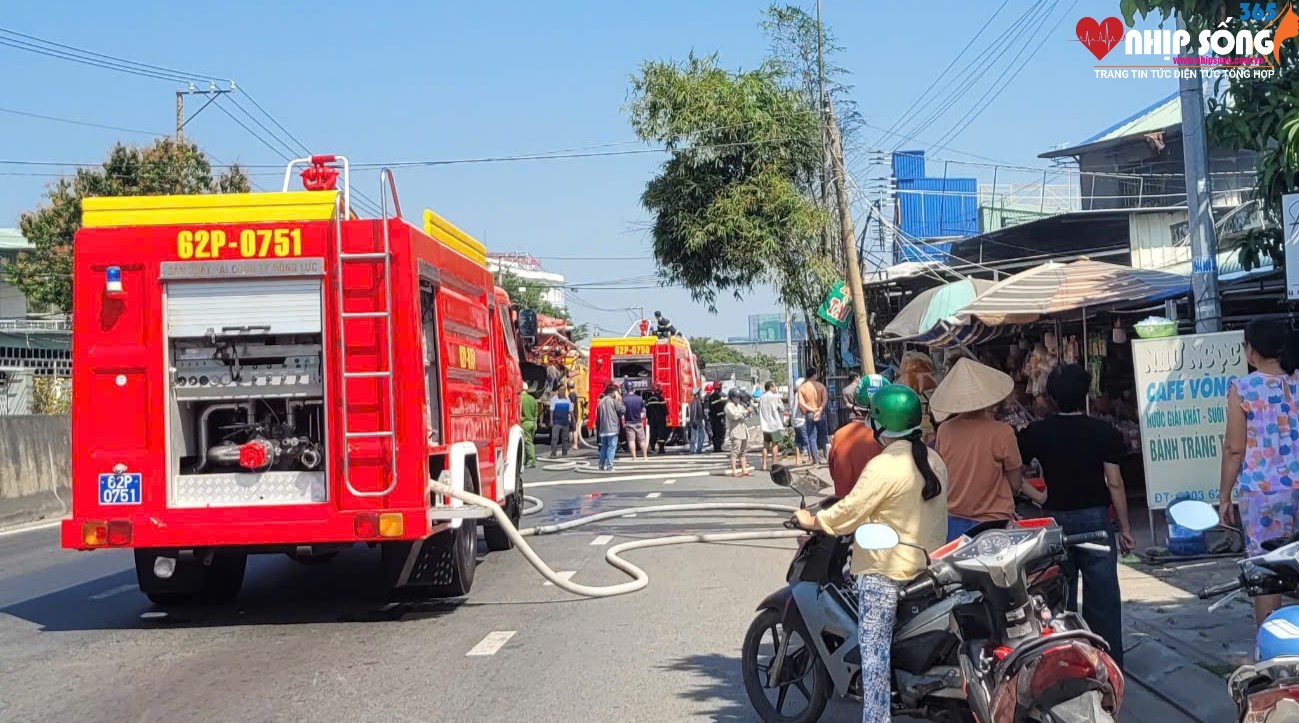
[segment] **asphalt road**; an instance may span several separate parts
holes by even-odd
[[[782,584],[792,541],[679,546],[629,553],[653,577],[648,590],[611,599],[581,600],[550,586],[515,552],[481,554],[474,591],[467,600],[393,605],[377,590],[377,551],[358,547],[326,565],[302,566],[280,555],[253,558],[242,595],[233,606],[162,613],[136,590],[130,554],[118,551],[79,553],[58,549],[57,529],[49,528],[0,535],[0,721],[201,721],[451,721],[669,721],[755,721],[743,690],[738,659],[742,638],[758,601]],[[622,462],[614,479],[561,471],[533,473],[529,491],[547,502],[542,514],[525,519],[532,525],[622,507],[705,501],[798,502],[762,474],[740,480],[703,473],[699,461],[670,457],[672,469],[652,471]],[[558,571],[572,572],[576,581],[599,585],[627,579],[602,560],[608,546],[629,539],[687,532],[779,529],[776,513],[744,512],[622,518],[535,540],[535,549]],[[1186,719],[1130,681],[1124,721],[1178,723]],[[860,708],[839,700],[821,720],[842,723],[860,720]]]

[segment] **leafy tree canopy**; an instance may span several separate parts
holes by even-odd
[[[733,71],[721,67],[718,57],[691,54],[683,61],[646,61],[632,78],[629,112],[631,126],[641,140],[665,145],[672,154],[642,193],[642,203],[654,217],[651,230],[660,276],[667,282],[680,284],[713,310],[719,294],[729,292],[738,298],[759,283],[771,283],[784,303],[799,309],[814,308],[835,273],[821,235],[829,218],[812,193],[823,166],[820,116],[799,63],[807,41],[792,36],[808,32],[809,25],[796,8],[772,8],[766,19],[775,54],[755,70]]]
[[[60,178],[47,188],[45,200],[37,209],[23,213],[19,220],[20,231],[34,248],[3,268],[8,282],[21,290],[32,307],[51,308],[66,313],[71,313],[72,251],[75,232],[81,227],[81,199],[86,197],[246,192],[250,190],[249,178],[240,166],[232,166],[223,174],[213,177],[211,165],[203,152],[193,143],[177,143],[171,138],[160,138],[147,148],[120,144],[114,146],[100,168],[79,168],[72,177]]]
[[[787,368],[784,362],[768,354],[760,353],[747,354],[718,340],[707,337],[690,338],[691,349],[705,367],[715,364],[746,364],[753,367],[768,370],[775,380],[787,379]]]

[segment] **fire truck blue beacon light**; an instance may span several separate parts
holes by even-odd
[[[121,278],[121,269],[117,266],[107,266],[105,277],[106,281],[105,291],[110,294],[119,294],[123,292],[123,288]]]

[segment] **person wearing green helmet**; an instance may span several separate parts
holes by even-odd
[[[870,423],[884,449],[866,464],[859,481],[845,498],[814,515],[806,509],[795,512],[795,520],[800,527],[833,535],[847,535],[866,522],[889,524],[898,534],[903,544],[888,550],[863,550],[854,543],[851,566],[859,599],[859,642],[861,653],[861,690],[865,691],[863,721],[890,721],[890,649],[900,589],[927,568],[927,551],[936,550],[945,543],[947,528],[947,469],[941,457],[923,442],[921,426],[923,414],[921,400],[915,391],[902,385],[890,384],[879,389],[870,397]]]
[[[828,457],[828,466],[836,497],[845,498],[856,483],[867,463],[883,450],[868,422],[867,417],[872,395],[887,384],[882,376],[870,375],[859,379],[851,397],[851,420],[838,429],[832,437]]]

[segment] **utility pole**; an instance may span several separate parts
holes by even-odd
[[[219,89],[212,85],[207,90],[199,90],[191,84],[187,90],[176,91],[176,124],[175,137],[178,144],[184,141],[183,131],[185,126],[223,94],[234,92],[237,88],[232,81],[230,88],[226,89]],[[208,96],[208,100],[192,115],[187,120],[184,110],[184,100],[186,95],[203,95]]]
[[[1200,73],[1194,65],[1186,65],[1179,83],[1189,240],[1192,253],[1192,288],[1195,310],[1195,322],[1197,334],[1221,331],[1221,308],[1218,286],[1217,243],[1212,211],[1212,186],[1208,168],[1208,153],[1203,114],[1203,92]],[[1179,18],[1179,26],[1185,29],[1185,24]]]
[[[822,164],[820,178],[821,206],[828,211],[830,206],[829,193],[829,178],[830,174],[829,145],[827,132],[825,99],[827,95],[825,85],[824,62],[824,37],[821,8],[821,0],[816,1],[817,37],[817,75],[818,79],[817,106],[821,122]],[[826,381],[837,374],[837,355],[835,351],[835,329],[831,327],[826,340],[826,367],[823,372]],[[830,231],[827,225],[822,231],[822,248],[834,260],[834,247],[830,239]]]
[[[846,186],[846,177],[841,136],[830,100],[826,98],[828,128],[831,144],[831,157],[833,165],[832,179],[836,194],[844,259],[847,270],[847,281],[853,305],[854,317],[862,362],[862,374],[876,374],[871,335],[864,296],[864,289],[855,240],[855,236]]]
[[[184,91],[176,91],[176,129],[175,136],[178,144],[183,142],[183,128],[185,124],[184,111]]]

